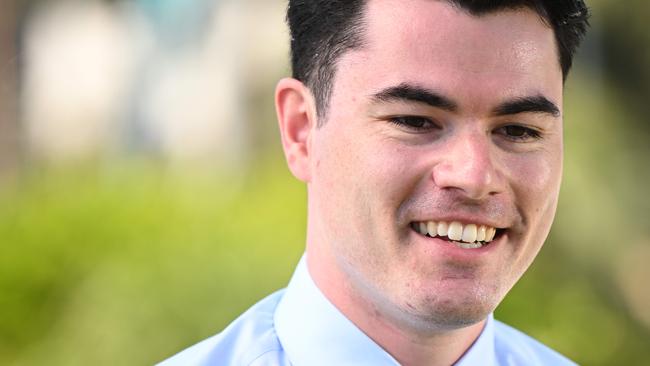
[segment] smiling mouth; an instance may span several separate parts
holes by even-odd
[[[449,223],[442,221],[437,222],[433,221],[427,221],[425,222],[412,222],[410,225],[413,230],[420,235],[432,238],[437,237],[441,239],[446,240],[460,248],[465,249],[477,249],[487,245],[502,234],[505,230],[484,225],[472,224],[465,224],[455,221]]]

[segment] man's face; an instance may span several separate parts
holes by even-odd
[[[326,124],[311,131],[309,195],[309,246],[322,256],[314,261],[331,261],[320,267],[347,281],[341,289],[372,305],[383,314],[405,324],[423,328],[452,329],[481,321],[493,310],[534,259],[549,231],[556,208],[562,169],[562,77],[553,33],[533,11],[526,9],[502,11],[475,17],[442,1],[420,0],[369,0],[365,15],[364,47],[343,54],[338,64]],[[471,242],[473,230],[497,228],[494,240],[479,248],[464,248],[448,234],[433,238],[420,232],[420,223],[450,224]]]

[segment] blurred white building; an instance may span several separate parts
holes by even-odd
[[[24,61],[21,105],[29,151],[37,158],[56,161],[136,152],[158,154],[171,161],[190,162],[200,161],[238,165],[248,150],[248,130],[251,126],[246,100],[255,88],[268,88],[287,70],[288,38],[284,23],[284,3],[263,1],[169,0],[108,3],[97,1],[47,1],[28,20],[24,34]],[[272,121],[254,121],[254,123],[276,123]]]
[[[99,152],[116,143],[117,127],[121,122],[135,59],[127,23],[119,17],[115,10],[96,2],[56,2],[39,9],[30,21],[25,31],[22,109],[30,151],[39,156],[51,159],[78,157]]]

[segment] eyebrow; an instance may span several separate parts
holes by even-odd
[[[402,84],[384,89],[371,96],[371,99],[377,102],[391,102],[402,101],[423,103],[430,106],[454,112],[458,109],[458,105],[450,99],[432,90],[410,84],[402,83]]]
[[[371,99],[376,102],[396,102],[401,101],[423,103],[433,107],[438,108],[452,112],[456,112],[459,108],[456,102],[440,93],[430,89],[406,83],[403,83],[396,86],[386,88],[372,95]],[[561,114],[557,105],[544,96],[540,94],[539,95],[520,97],[502,103],[495,108],[492,113],[496,116],[504,116],[522,113],[535,113],[548,114],[558,118]]]
[[[549,114],[555,117],[559,117],[561,113],[559,109],[555,104],[545,97],[541,95],[534,96],[517,98],[513,100],[504,102],[496,108],[494,110],[493,115],[500,116],[512,115],[522,113],[534,113]]]

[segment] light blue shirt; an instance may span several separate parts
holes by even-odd
[[[283,365],[306,366],[367,366],[400,365],[395,359],[366,335],[349,320],[325,297],[312,280],[303,256],[287,288],[270,295],[256,304],[228,326],[224,331],[189,348],[163,362],[159,366],[205,366],[209,365],[230,366],[274,366]],[[495,366],[576,365],[573,362],[528,336],[496,320],[490,315],[481,334],[471,347],[455,365],[460,366]]]

